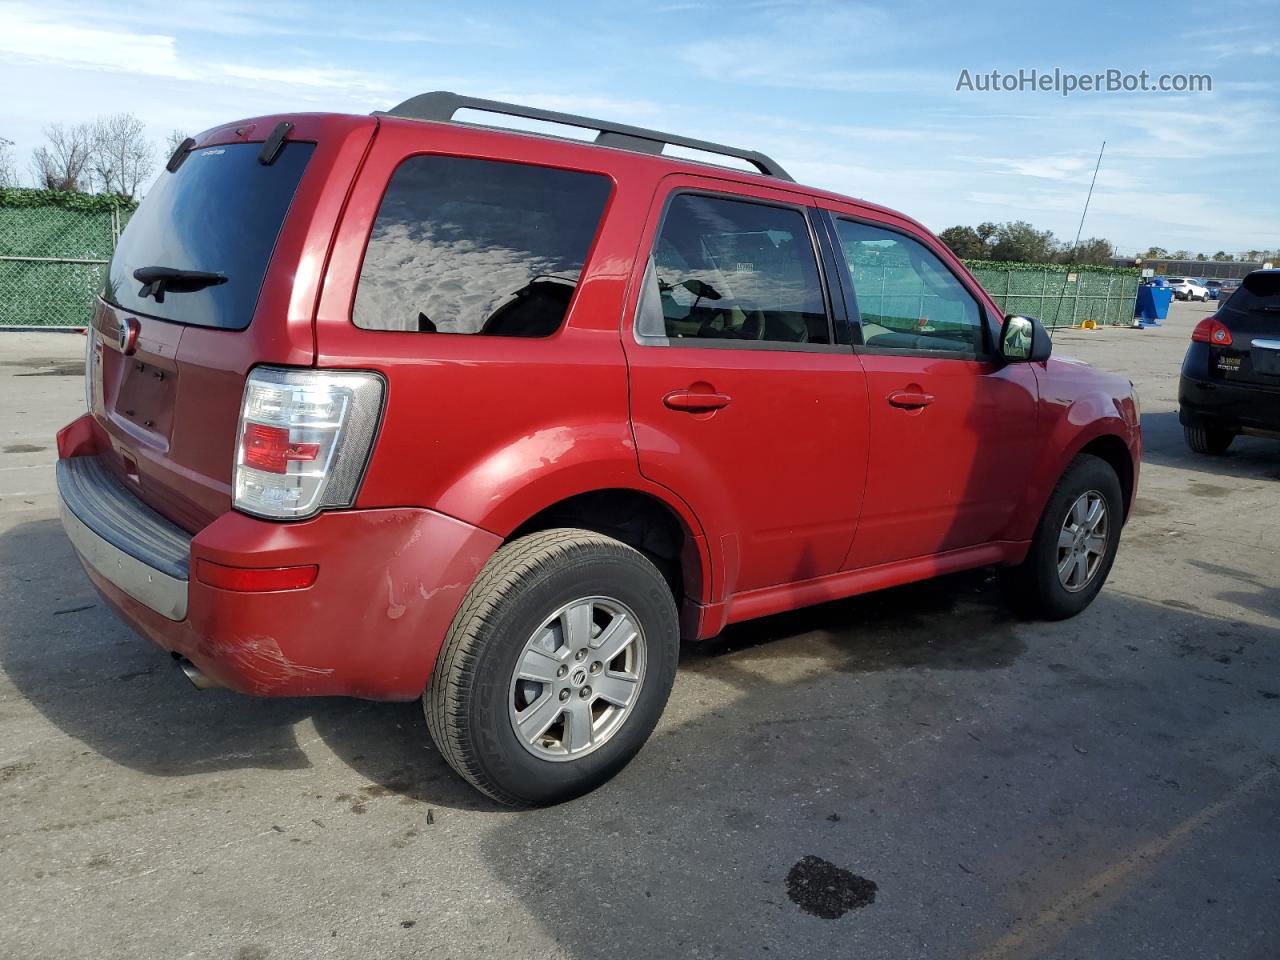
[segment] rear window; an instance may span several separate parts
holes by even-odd
[[[109,265],[103,295],[106,300],[129,311],[188,324],[229,329],[244,329],[250,322],[274,246],[302,174],[314,150],[314,143],[288,142],[269,166],[259,162],[260,143],[232,144],[194,150],[174,173],[163,172],[127,225]],[[144,296],[147,284],[135,278],[135,271],[157,267],[221,276],[220,281],[172,279]]]
[[[363,329],[539,338],[554,333],[562,324],[603,214],[612,184],[606,176],[505,162],[442,156],[419,156],[404,161],[395,171],[377,214],[362,267],[353,310],[353,323]]]
[[[1247,276],[1231,296],[1222,309],[1241,312],[1262,311],[1280,316],[1280,271],[1272,273],[1257,273]]]

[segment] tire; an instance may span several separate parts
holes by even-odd
[[[516,806],[547,805],[571,799],[604,784],[628,763],[650,736],[667,702],[677,668],[679,645],[678,617],[672,591],[662,573],[642,553],[610,537],[579,529],[553,529],[529,535],[502,546],[477,576],[452,623],[422,699],[430,735],[447,762],[476,788],[500,803]],[[631,616],[639,630],[623,652],[603,663],[591,659],[594,644],[625,635]],[[573,757],[572,741],[584,728],[569,726],[580,695],[589,719],[599,709],[601,729],[578,737],[586,752]],[[517,714],[539,724],[560,702],[569,704],[545,733],[529,739],[516,732]],[[626,708],[604,700],[605,684],[630,683],[640,676]],[[520,679],[516,669],[532,662],[546,682]],[[558,754],[551,747],[558,730],[563,744]],[[585,619],[570,619],[586,606]],[[568,642],[578,623],[576,643]],[[591,681],[603,689],[592,692]]]
[[[1040,519],[1026,558],[1009,579],[1014,602],[1024,614],[1048,620],[1060,620],[1075,616],[1089,606],[1104,584],[1114,561],[1124,518],[1124,501],[1120,483],[1115,471],[1105,460],[1083,453],[1071,462],[1057,484]],[[1094,496],[1100,498],[1105,507],[1106,535],[1099,535],[1104,546],[1095,563],[1089,560],[1087,576],[1079,586],[1067,587],[1059,573],[1060,536],[1078,500]]]
[[[1219,456],[1225,454],[1235,438],[1235,434],[1231,430],[1221,427],[1201,424],[1197,425],[1184,425],[1184,438],[1189,448],[1200,455]]]

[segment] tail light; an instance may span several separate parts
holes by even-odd
[[[1194,329],[1191,337],[1192,341],[1207,343],[1218,346],[1228,346],[1232,344],[1232,336],[1230,330],[1218,320],[1216,315],[1201,320]]]
[[[309,370],[256,367],[246,379],[237,442],[233,505],[244,512],[271,519],[296,519],[311,516],[323,508],[351,506],[368,459],[383,405],[384,385],[380,376],[370,372]]]

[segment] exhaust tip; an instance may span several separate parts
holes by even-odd
[[[204,690],[218,687],[219,684],[203,673],[195,664],[185,657],[175,654],[175,659],[182,672],[196,690]]]

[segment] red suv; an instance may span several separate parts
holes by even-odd
[[[260,118],[213,129],[181,145],[127,227],[111,262],[88,337],[86,414],[60,431],[57,476],[66,530],[95,586],[129,624],[172,653],[195,684],[271,696],[341,695],[397,701],[422,697],[432,738],[456,770],[487,795],[511,804],[551,803],[592,789],[626,764],[652,732],[671,690],[680,642],[714,636],[730,623],[982,565],[1012,567],[1018,596],[1045,617],[1068,617],[1088,606],[1108,575],[1136,485],[1141,444],[1138,402],[1127,380],[1056,358],[1038,321],[1003,314],[949,250],[914,220],[876,205],[796,185],[774,161],[758,153],[585,118],[436,93],[369,117],[326,114]],[[595,131],[593,143],[456,122],[462,107]]]

